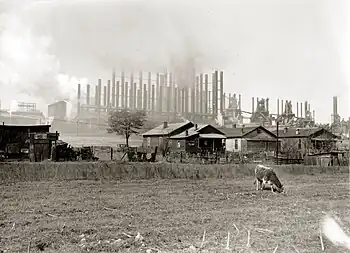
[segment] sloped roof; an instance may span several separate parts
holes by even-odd
[[[279,128],[278,131],[278,137],[281,138],[303,138],[308,137],[322,130],[323,128],[318,127],[312,128],[300,128],[288,127],[286,133],[284,129],[285,128]],[[276,135],[277,135],[277,130],[273,130],[275,131],[271,131]],[[299,129],[299,134],[297,134],[297,130]]]
[[[162,135],[168,135],[172,133],[174,131],[189,124],[194,124],[190,121],[186,121],[188,122],[176,123],[168,123],[168,124],[166,128],[164,128],[164,124],[162,124],[142,134],[144,136],[148,136],[157,135],[155,136]]]
[[[225,137],[232,138],[237,138],[242,137],[246,134],[258,128],[259,128],[259,126],[255,126],[253,127],[235,128],[223,128],[219,129],[227,136]]]
[[[199,134],[200,139],[201,138],[210,139],[226,139],[226,136],[221,134],[214,133],[210,133],[208,134]]]
[[[186,131],[184,131],[181,133],[171,137],[171,139],[181,139],[186,138],[190,136],[193,136],[199,134],[199,131],[204,128],[210,125],[208,124],[197,124],[197,129],[196,131],[195,126],[192,127],[188,129],[188,135],[186,135]]]

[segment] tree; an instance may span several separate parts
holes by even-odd
[[[144,111],[131,111],[127,109],[122,109],[120,110],[112,111],[109,116],[108,123],[109,127],[108,130],[109,132],[113,132],[117,134],[125,136],[126,140],[126,147],[129,147],[129,139],[131,135],[131,134],[135,134],[139,132],[138,130],[141,129],[146,121],[146,115]]]

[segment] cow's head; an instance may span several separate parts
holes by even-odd
[[[282,184],[281,187],[276,187],[276,190],[280,193],[284,192],[284,187]]]

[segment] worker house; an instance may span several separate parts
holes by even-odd
[[[278,130],[278,139],[281,140],[281,151],[284,153],[297,153],[303,156],[318,153],[330,152],[336,148],[336,144],[339,137],[335,135],[329,131],[325,129],[320,127],[310,128],[301,128],[285,127]],[[277,129],[272,132],[277,136]]]
[[[143,147],[152,148],[158,146],[160,150],[185,151],[193,153],[202,152],[212,152],[217,151],[221,152],[225,150],[225,137],[224,133],[211,125],[207,124],[199,125],[189,121],[184,123],[165,123],[143,134]]]
[[[225,152],[225,148],[226,144],[225,143],[226,137],[223,132],[209,124],[205,124],[201,125],[195,124],[193,127],[179,134],[170,137],[169,143],[169,147],[174,151],[185,151],[191,153],[202,153]]]
[[[225,128],[221,129],[226,136],[226,150],[232,152],[248,152],[275,151],[276,149],[277,139],[275,134],[262,126],[254,126],[256,127],[229,128]]]

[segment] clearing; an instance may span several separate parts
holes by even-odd
[[[225,252],[228,231],[230,231],[230,249],[234,252],[246,252],[247,236],[249,230],[251,247],[258,252],[273,252],[276,246],[280,246],[276,252],[321,252],[318,223],[327,211],[339,215],[345,227],[350,227],[348,203],[349,199],[348,174],[331,175],[297,176],[285,175],[280,179],[286,188],[286,194],[274,194],[269,191],[256,192],[252,177],[232,180],[152,180],[112,182],[88,181],[37,182],[19,183],[11,185],[1,185],[0,206],[0,252],[27,252],[29,244],[31,253],[42,249],[46,252],[83,252],[87,249],[91,252],[145,252],[150,248],[159,249],[163,252],[180,252],[184,249],[188,249],[191,245],[198,248],[201,244],[204,230],[206,233],[203,248],[209,252]],[[139,231],[143,239],[140,243],[133,240]],[[326,253],[332,246],[325,238]]]

